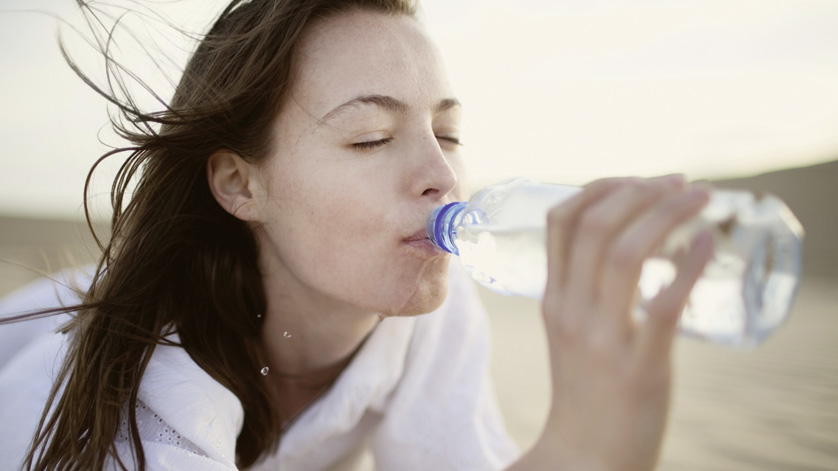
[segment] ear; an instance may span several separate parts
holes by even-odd
[[[214,197],[221,207],[234,216],[245,221],[255,221],[259,219],[259,206],[252,190],[258,185],[253,167],[237,154],[228,150],[219,150],[212,154],[207,161],[207,176],[210,189]]]

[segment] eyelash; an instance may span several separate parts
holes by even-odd
[[[386,138],[384,139],[354,143],[353,142],[352,147],[356,149],[369,150],[384,146],[389,143],[394,139],[391,138]],[[443,140],[451,143],[457,146],[462,145],[461,141],[457,138],[453,137],[449,137],[437,136],[437,139]]]
[[[453,144],[456,146],[461,146],[462,144],[459,138],[453,137],[437,136],[437,139],[443,140]]]
[[[392,141],[392,138],[379,139],[381,140],[360,142],[358,143],[353,143],[352,146],[354,149],[368,150],[374,149],[385,145]]]

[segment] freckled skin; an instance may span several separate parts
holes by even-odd
[[[269,290],[282,290],[282,297],[322,308],[383,316],[413,315],[428,312],[439,306],[446,295],[448,255],[429,255],[404,244],[404,240],[423,228],[427,216],[436,205],[460,198],[462,165],[456,145],[438,138],[459,133],[459,108],[437,113],[434,107],[442,100],[454,97],[436,50],[415,19],[355,11],[313,24],[303,37],[291,96],[275,123],[275,151],[259,172],[265,191],[258,195],[262,219],[257,231],[263,272]],[[339,105],[363,95],[390,96],[407,106],[403,111],[387,110],[375,105],[352,106],[323,122],[321,118]],[[378,147],[358,149],[352,144],[389,138],[389,142]]]

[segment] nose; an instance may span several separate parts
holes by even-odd
[[[455,189],[458,182],[458,176],[433,132],[423,135],[416,165],[414,183],[414,193],[435,200],[441,200]]]

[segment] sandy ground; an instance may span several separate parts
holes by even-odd
[[[805,178],[821,178],[832,196],[812,195],[811,183],[805,193],[793,188],[783,197],[793,201],[802,195],[819,200],[823,211],[812,213],[804,224],[813,236],[806,258],[813,270],[805,277],[788,324],[759,348],[749,351],[740,351],[689,340],[679,341],[676,353],[675,397],[671,423],[659,469],[665,471],[766,471],[770,470],[819,471],[838,471],[838,279],[835,268],[836,215],[828,202],[835,202],[831,176]],[[536,301],[503,297],[480,289],[491,319],[494,340],[493,377],[509,431],[522,447],[527,447],[539,433],[547,409],[548,383],[545,342]],[[38,277],[29,267],[51,271],[92,260],[91,244],[85,224],[55,221],[39,221],[0,217],[0,296]],[[815,172],[824,174],[823,169],[836,170],[834,163]],[[803,200],[798,207],[814,207]],[[816,228],[816,222],[828,222],[826,226]]]

